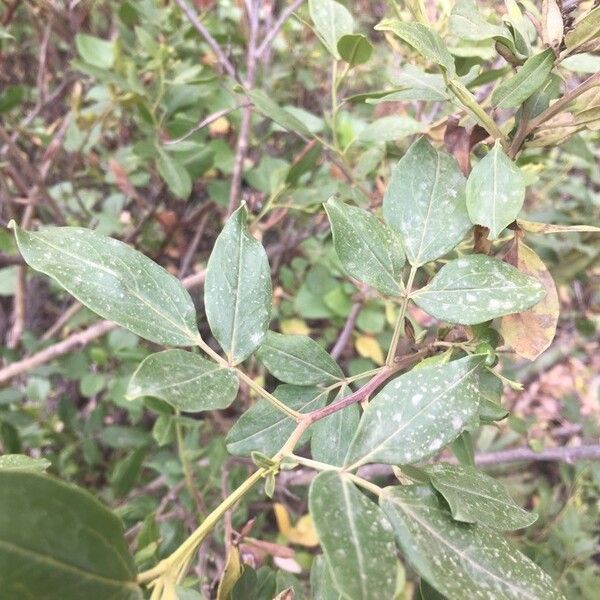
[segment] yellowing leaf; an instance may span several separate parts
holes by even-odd
[[[292,525],[289,514],[285,506],[280,503],[275,503],[273,506],[278,527],[280,533],[292,543],[308,547],[313,547],[318,545],[319,541],[312,518],[309,514],[301,516],[293,527]]]
[[[385,361],[383,352],[377,340],[371,336],[361,335],[356,338],[355,347],[360,356],[371,359],[376,365],[383,365]]]
[[[518,355],[533,361],[548,348],[555,336],[559,313],[559,302],[557,290],[552,277],[543,262],[536,253],[523,243],[518,240],[514,262],[515,266],[523,273],[534,277],[542,283],[547,292],[544,298],[531,308],[523,312],[509,315],[502,318],[501,325],[501,333],[505,340],[515,351]]]
[[[304,321],[300,319],[294,318],[281,321],[280,326],[281,332],[286,335],[310,335],[310,329]]]
[[[231,592],[242,573],[242,565],[238,548],[235,546],[231,546],[229,550],[223,574],[219,583],[217,594],[217,600],[225,600],[229,599]]]

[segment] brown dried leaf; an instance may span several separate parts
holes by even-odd
[[[524,312],[508,315],[501,319],[501,333],[505,340],[515,351],[518,355],[533,361],[549,347],[555,336],[559,313],[559,302],[557,290],[551,275],[543,262],[534,251],[524,244],[521,240],[517,238],[516,245],[516,257],[514,257],[514,264],[521,272],[539,279],[547,291],[546,296],[536,305]]]

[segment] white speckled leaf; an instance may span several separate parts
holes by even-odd
[[[188,412],[194,412],[227,408],[234,400],[238,389],[238,380],[234,372],[215,363],[204,359],[196,354],[182,350],[173,349],[153,354],[144,359],[132,376],[127,389],[127,399],[132,400],[145,395],[161,399],[177,409]]]
[[[450,508],[452,515],[455,520],[471,523],[480,523],[495,529],[506,530],[513,530],[527,527],[537,520],[538,514],[526,511],[515,503],[502,483],[470,466],[442,464],[423,467],[424,471],[428,474],[432,485],[444,497]]]
[[[205,285],[205,308],[208,321],[212,332],[233,365],[240,363],[250,355],[262,343],[267,331],[271,313],[272,291],[268,259],[265,251],[260,242],[251,236],[246,229],[246,209],[243,205],[231,215],[217,239],[207,265]]]
[[[196,344],[199,338],[196,321],[196,311],[189,294],[178,280],[150,259],[122,242],[87,229],[75,227],[54,227],[32,232],[15,227],[15,234],[19,248],[26,262],[33,268],[50,276],[83,304],[104,318],[111,320],[145,339],[161,344],[187,346]]]
[[[270,456],[277,452],[289,438],[296,425],[295,421],[277,409],[265,399],[260,399],[241,416],[228,433],[226,440],[227,448],[230,453],[236,455],[249,456],[254,450]],[[307,413],[325,406],[327,392],[315,388],[286,385],[280,385],[273,393],[278,399],[290,408],[303,413]],[[310,428],[299,441],[299,445],[308,442],[311,433]]]
[[[546,293],[544,287],[539,281],[520,272],[512,266],[497,259],[482,255],[471,255],[451,261],[441,268],[428,285],[414,294],[413,299],[417,305],[434,317],[451,323],[476,324],[501,316],[526,310],[542,299]]]
[[[312,426],[311,449],[312,458],[317,461],[336,466],[343,466],[349,445],[358,426],[360,418],[360,412],[357,404],[353,404],[318,421]],[[345,390],[344,396],[352,392],[348,386]],[[340,393],[336,399],[344,397]]]
[[[18,454],[5,454],[0,457],[0,471],[25,471],[44,472],[51,465],[50,461],[44,458],[33,458],[26,455]]]
[[[454,521],[438,496],[427,486],[386,487],[380,497],[380,504],[395,529],[397,541],[404,555],[418,573],[440,592],[450,600],[561,600],[565,600],[548,575],[497,532],[480,525],[473,525]]]
[[[412,265],[419,266],[439,258],[454,248],[472,227],[467,211],[465,200],[465,189],[466,181],[455,159],[446,152],[436,151],[424,136],[413,144],[394,168],[383,201],[384,216],[389,225],[400,232],[406,256]]]
[[[400,238],[396,232],[387,225],[379,221],[375,215],[359,208],[350,206],[332,198],[324,205],[330,221],[336,252],[344,268],[348,274],[365,283],[385,295],[398,296],[402,293],[402,269],[405,259]]]
[[[336,589],[331,575],[331,571],[323,555],[317,555],[312,563],[310,575],[311,593],[312,600],[344,600],[344,596]]]
[[[392,529],[379,506],[358,490],[351,481],[338,472],[327,471],[319,474],[312,482],[309,493],[309,507],[334,584],[344,598],[355,600],[365,600],[393,598],[395,594],[397,570],[396,551]]]
[[[299,335],[285,335],[269,331],[263,343],[256,352],[257,357],[276,378],[285,383],[304,386],[325,383],[331,383],[343,379],[344,375],[340,368],[334,360],[321,345],[307,336]]]
[[[481,357],[471,356],[462,359],[409,372],[388,383],[367,406],[351,444],[345,462],[354,468],[366,463],[409,464],[422,460],[434,454],[457,437],[465,426],[473,421],[478,411],[478,386]]]
[[[523,205],[525,194],[525,186],[523,177],[519,168],[503,151],[498,141],[494,147],[473,169],[468,179],[466,189],[466,199],[468,212],[472,222],[489,228],[489,239],[494,240],[509,224],[515,220]]]
[[[334,58],[341,59],[337,46],[338,41],[342,36],[353,33],[354,28],[354,21],[352,16],[345,6],[333,0],[309,0],[308,4],[310,17],[314,24],[316,33],[324,45]]]

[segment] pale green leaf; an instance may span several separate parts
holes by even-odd
[[[527,527],[537,521],[537,514],[527,512],[515,503],[502,483],[477,470],[473,467],[447,464],[440,464],[422,467],[428,475],[432,485],[444,498],[448,504],[454,519],[460,521],[470,523],[480,523],[492,528],[503,530],[513,530]]]
[[[279,333],[269,331],[263,343],[256,352],[257,357],[276,378],[285,383],[300,385],[314,385],[322,383],[333,383],[344,378],[343,373],[338,365],[322,346],[308,336],[300,335],[283,335]]]
[[[373,47],[367,37],[361,34],[346,34],[339,39],[337,43],[337,49],[341,58],[352,66],[366,63],[370,58],[373,51]]]
[[[227,448],[230,454],[248,456],[253,452],[257,451],[269,456],[277,452],[289,438],[296,426],[295,420],[281,412],[265,399],[260,399],[244,413],[230,430],[226,439]],[[287,385],[280,385],[272,394],[291,409],[304,413],[308,413],[325,405],[327,393],[316,388]],[[311,432],[310,430],[303,435],[299,443],[301,445],[309,440]]]
[[[552,49],[547,49],[527,59],[522,68],[512,77],[502,82],[493,92],[491,101],[494,106],[501,108],[514,108],[519,106],[546,82],[549,76],[556,58]]]
[[[122,523],[89,493],[41,474],[13,471],[0,471],[0,596],[7,599],[28,598],[71,600],[110,598],[114,600],[142,600],[142,593],[136,582],[136,571],[124,537]]]
[[[491,151],[480,161],[476,164],[469,176],[466,187],[466,203],[470,219],[473,223],[489,228],[489,239],[495,240],[506,227],[515,220],[523,205],[525,194],[525,184],[523,176],[519,168],[504,152],[498,141]]]
[[[108,70],[113,66],[115,59],[115,42],[105,40],[83,33],[77,33],[75,36],[75,43],[79,54],[84,61],[89,64],[98,68]]]
[[[212,333],[228,356],[231,364],[237,364],[244,360],[261,345],[267,332],[271,312],[272,292],[269,263],[266,253],[260,242],[249,234],[246,227],[247,210],[244,204],[231,215],[217,239],[207,265],[204,297],[206,314]]]
[[[432,316],[451,323],[470,324],[481,323],[501,316],[526,310],[542,299],[546,293],[544,287],[538,280],[521,273],[514,267],[497,259],[482,255],[470,255],[452,261],[443,266],[428,285],[415,293],[413,297],[415,303]]]
[[[465,179],[455,159],[446,152],[438,151],[423,137],[413,144],[394,168],[383,201],[384,218],[391,226],[400,232],[407,257],[412,265],[419,266],[439,258],[454,248],[472,227],[467,211],[465,199]]]
[[[309,492],[309,507],[334,584],[344,598],[355,600],[370,600],[374,598],[393,598],[396,587],[397,563],[394,540],[391,528],[380,508],[356,488],[347,477],[337,472],[330,471],[320,473],[312,482]]]
[[[408,116],[389,115],[380,118],[367,125],[360,133],[358,138],[360,142],[390,142],[399,140],[421,132],[425,129],[424,125],[418,121]]]
[[[247,93],[253,104],[258,111],[285,129],[290,131],[299,133],[306,136],[310,136],[311,132],[307,125],[299,119],[291,112],[281,107],[263,90],[256,89],[251,90]]]
[[[339,59],[340,55],[338,51],[338,40],[344,36],[352,33],[354,29],[354,21],[352,16],[348,10],[341,4],[333,0],[309,0],[308,6],[310,16],[318,36],[327,49],[334,58]]]
[[[405,260],[399,235],[390,227],[381,222],[371,213],[359,208],[347,205],[333,198],[324,204],[331,226],[336,252],[346,272],[351,276],[365,283],[385,295],[398,296],[402,293],[402,270]]]
[[[478,387],[481,357],[473,356],[443,364],[424,368],[409,372],[388,383],[368,404],[349,449],[345,464],[354,468],[366,463],[409,464],[417,462],[435,454],[459,435],[464,427],[474,421],[478,410]]]
[[[437,64],[446,70],[451,77],[455,75],[455,67],[453,58],[440,36],[422,23],[408,22],[403,22],[396,19],[383,19],[374,29],[381,31],[391,31],[401,39],[415,49],[423,56],[432,62]]]
[[[36,459],[23,454],[6,454],[1,456],[0,457],[0,471],[34,471],[43,472],[52,464],[47,459],[41,458]]]
[[[572,29],[565,35],[565,44],[568,49],[575,49],[583,44],[596,38],[600,35],[600,6],[596,6],[575,23]]]
[[[104,318],[111,320],[142,337],[159,344],[187,346],[196,344],[199,338],[196,321],[196,311],[189,293],[183,287],[180,281],[150,259],[123,243],[90,230],[76,227],[58,227],[46,228],[37,232],[25,231],[15,226],[15,234],[19,248],[25,260],[31,267],[52,277],[64,288],[83,304]]]
[[[355,403],[318,421],[312,426],[311,447],[311,455],[314,460],[336,466],[343,466],[349,446],[358,426],[360,418],[360,412],[357,404]],[[347,388],[344,396],[351,392],[351,388]],[[343,397],[340,393],[336,400]]]
[[[510,48],[513,44],[511,35],[505,25],[496,25],[489,22],[482,16],[478,9],[475,0],[458,0],[454,6],[451,14],[449,23],[452,33],[462,39],[472,41],[483,41],[491,39],[499,40]]]
[[[401,71],[392,79],[392,84],[400,89],[394,91],[379,98],[371,99],[366,99],[367,103],[374,104],[390,101],[420,100],[429,101],[444,101],[450,98],[443,76],[439,74],[428,73],[412,65],[405,65]]]
[[[564,600],[551,578],[539,567],[493,530],[481,525],[473,525],[454,521],[440,499],[429,487],[420,486],[386,487],[380,497],[380,504],[394,527],[397,541],[404,555],[418,573],[440,592],[450,600],[462,600],[466,598],[477,600]]]
[[[192,189],[192,181],[188,172],[184,166],[174,158],[161,149],[159,149],[158,154],[157,165],[159,173],[173,194],[180,199],[187,199],[191,193]]]
[[[143,396],[159,398],[179,410],[189,412],[220,409],[228,407],[235,399],[238,387],[238,380],[233,371],[202,358],[196,354],[182,350],[173,349],[153,354],[144,359],[132,376],[127,389],[127,399],[132,400]]]
[[[331,574],[331,570],[326,561],[324,555],[317,555],[312,563],[310,575],[311,593],[312,600],[344,600],[344,596],[336,588]]]

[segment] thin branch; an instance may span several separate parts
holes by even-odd
[[[176,4],[177,4],[193,26],[203,38],[217,58],[219,62],[228,75],[235,79],[236,77],[236,70],[219,45],[199,18],[197,14],[192,8],[188,6],[185,0],[175,0]]]
[[[256,52],[256,58],[261,59],[264,53],[270,48],[279,32],[287,20],[291,15],[294,12],[300,7],[304,0],[294,0],[287,8],[282,11],[279,17],[267,34],[258,48]]]
[[[349,314],[339,337],[330,353],[333,358],[337,360],[341,355],[347,346],[355,326],[358,316],[363,304],[362,302],[355,302],[352,306]]]
[[[577,461],[592,460],[600,460],[600,445],[589,445],[587,446],[561,447],[549,448],[539,452],[536,452],[527,447],[506,450],[490,453],[480,454],[475,457],[476,464],[482,466],[489,466],[499,464],[522,462],[551,462],[572,463]]]

